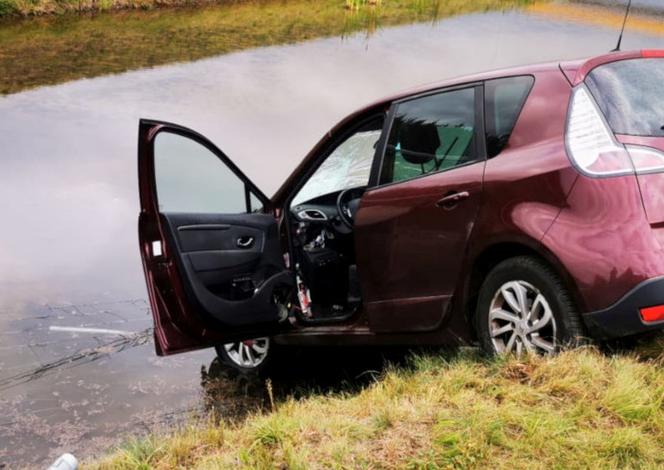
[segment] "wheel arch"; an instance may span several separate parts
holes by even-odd
[[[540,243],[531,240],[501,241],[490,244],[478,251],[469,264],[470,267],[465,277],[461,306],[464,317],[471,329],[474,338],[476,333],[473,323],[473,316],[480,288],[484,280],[493,267],[505,260],[520,256],[531,256],[544,262],[552,268],[560,277],[570,293],[577,307],[581,312],[585,308],[581,296],[573,279],[564,266],[553,253]]]

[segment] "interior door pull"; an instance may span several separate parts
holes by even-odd
[[[255,240],[254,237],[250,236],[242,236],[237,239],[236,243],[239,248],[247,249],[253,246]]]
[[[460,192],[454,192],[447,195],[442,198],[436,202],[436,207],[450,208],[454,206],[459,202],[463,200],[468,198],[471,194],[467,191],[462,191]]]

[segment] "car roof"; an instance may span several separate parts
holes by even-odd
[[[573,86],[580,83],[593,68],[603,64],[616,61],[636,58],[657,57],[664,58],[664,50],[635,50],[637,51],[611,52],[606,54],[565,61],[558,61],[523,65],[460,76],[439,81],[427,83],[416,87],[404,90],[394,95],[385,97],[363,109],[372,108],[381,103],[385,103],[420,93],[425,93],[437,89],[492,79],[512,76],[534,74],[551,71],[557,69],[563,72]]]
[[[549,62],[523,65],[455,77],[448,79],[427,83],[386,96],[358,110],[349,117],[355,116],[364,112],[387,104],[392,101],[401,99],[421,93],[425,93],[443,88],[492,79],[521,75],[536,74],[556,70],[562,71],[570,83],[574,86],[580,83],[593,68],[606,63],[634,58],[657,57],[664,58],[664,50],[637,50],[624,52],[620,51],[596,56],[592,56],[573,60]]]
[[[467,75],[459,76],[447,79],[427,83],[403,90],[393,95],[387,96],[369,105],[365,108],[372,108],[376,105],[389,102],[421,93],[424,93],[438,89],[493,79],[513,76],[535,74],[550,71],[555,69],[559,69],[560,62],[545,62],[547,63],[531,64],[499,69]]]

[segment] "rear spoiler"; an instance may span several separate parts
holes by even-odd
[[[585,61],[578,62],[561,63],[560,67],[573,87],[583,82],[588,74],[595,68],[601,65],[622,60],[636,59],[641,58],[664,58],[664,50],[657,49],[647,50],[620,52],[611,53],[595,57]]]

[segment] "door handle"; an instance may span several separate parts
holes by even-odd
[[[457,203],[470,197],[470,193],[467,191],[461,191],[459,192],[453,192],[448,194],[436,202],[437,207],[450,209],[456,206]]]
[[[236,244],[239,248],[246,249],[250,248],[254,243],[255,239],[251,236],[242,236],[237,239]]]

